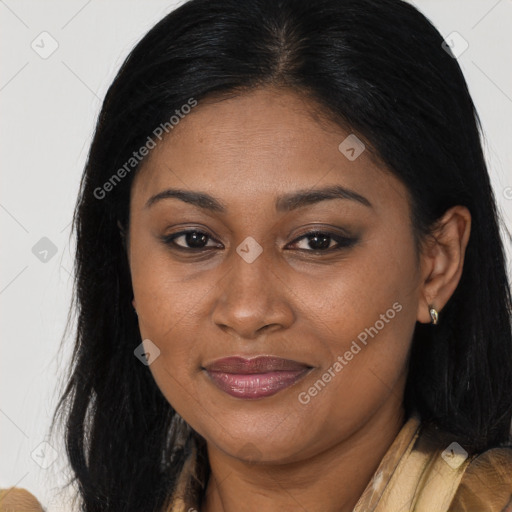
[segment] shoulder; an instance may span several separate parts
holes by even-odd
[[[430,424],[422,424],[411,454],[409,465],[413,469],[418,465],[418,481],[415,491],[417,508],[413,510],[460,512],[512,512],[512,447],[495,447],[482,452],[469,455],[463,447],[464,443],[457,441],[457,437]]]
[[[44,512],[43,508],[35,496],[25,489],[23,488],[12,487],[5,489],[0,489],[0,512]]]
[[[452,502],[452,509],[460,511],[512,512],[512,448],[492,448],[471,458]]]

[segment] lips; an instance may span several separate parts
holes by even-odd
[[[216,360],[204,367],[212,383],[220,389],[230,395],[239,398],[250,399],[261,398],[273,395],[281,390],[289,387],[302,378],[313,368],[306,364],[292,360],[274,357],[263,356],[247,359],[236,356]]]

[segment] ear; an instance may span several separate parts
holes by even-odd
[[[448,209],[438,223],[432,236],[427,238],[421,256],[421,284],[417,315],[417,320],[422,323],[430,323],[429,306],[434,307],[439,313],[446,304],[457,287],[462,273],[466,248],[469,240],[471,227],[471,214],[466,207],[458,205]],[[439,314],[440,321],[443,315]]]

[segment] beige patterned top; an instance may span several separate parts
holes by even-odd
[[[455,440],[424,427],[417,416],[412,416],[406,422],[391,445],[352,512],[512,512],[512,448],[496,448],[471,456]],[[190,491],[190,482],[197,477],[194,452],[189,458],[179,478],[176,489],[167,512],[199,512],[199,497]]]

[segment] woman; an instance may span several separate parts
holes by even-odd
[[[512,412],[512,359],[511,300],[496,207],[481,147],[478,118],[461,71],[438,31],[412,6],[399,0],[250,0],[190,0],[163,19],[133,48],[105,97],[83,178],[74,221],[77,235],[76,287],[79,322],[70,379],[53,419],[63,415],[69,457],[83,510],[146,511],[318,510],[324,511],[506,511],[512,504],[512,455],[510,435]]]

